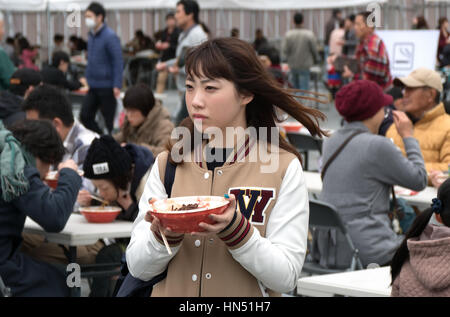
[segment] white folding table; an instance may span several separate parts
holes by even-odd
[[[50,242],[76,247],[77,246],[94,244],[96,242],[100,239],[109,238],[130,238],[132,229],[133,222],[128,221],[116,220],[110,223],[89,223],[83,215],[73,213],[70,217],[64,228],[61,232],[57,233],[46,232],[41,226],[28,217],[27,218],[25,223],[24,232],[27,233],[43,235]]]
[[[430,207],[432,199],[437,196],[437,189],[428,185],[424,190],[421,191],[414,195],[397,195],[406,200],[411,205],[416,206],[420,209],[423,210]],[[305,179],[308,192],[315,194],[320,194],[322,190],[322,182],[321,178],[320,173],[314,172],[310,172],[304,171]]]
[[[317,297],[328,297],[338,295],[356,297],[389,297],[391,293],[391,283],[390,266],[347,272],[311,276],[300,278],[297,285],[297,291],[298,295]]]
[[[110,223],[89,223],[82,214],[73,213],[70,217],[64,228],[61,232],[57,233],[46,232],[41,226],[27,216],[23,232],[25,233],[36,234],[44,236],[48,242],[55,243],[59,245],[63,248],[69,263],[77,263],[77,246],[95,244],[98,240],[108,238],[127,238],[131,237],[133,222],[128,221],[116,220]],[[80,288],[72,288],[71,296],[80,296]],[[105,269],[94,274],[98,275],[105,274],[109,274],[110,270]],[[94,273],[88,273],[92,275]]]

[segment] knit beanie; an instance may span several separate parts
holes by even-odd
[[[132,165],[132,159],[126,150],[122,147],[109,135],[105,135],[98,138],[94,139],[90,146],[83,165],[84,177],[91,179],[109,179],[123,175],[131,169]]]
[[[336,108],[340,114],[347,122],[360,121],[373,117],[380,109],[388,105],[392,104],[393,100],[392,96],[383,93],[382,89],[379,85],[372,81],[366,80],[356,80],[345,86],[340,89],[335,98],[335,102]]]

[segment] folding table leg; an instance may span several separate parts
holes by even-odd
[[[64,245],[59,245],[63,250],[66,257],[67,257],[68,261],[68,263],[76,263],[77,257],[77,251],[76,246],[69,246],[68,250]],[[80,297],[81,295],[81,287],[71,287],[70,292],[70,296],[73,297]],[[80,277],[81,279],[81,274]]]

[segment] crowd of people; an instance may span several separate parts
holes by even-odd
[[[138,29],[134,38],[123,47],[117,34],[107,25],[105,7],[94,1],[86,9],[85,22],[89,30],[87,43],[73,35],[66,48],[63,35],[55,35],[51,62],[41,68],[36,65],[37,51],[20,33],[13,39],[11,48],[0,51],[0,276],[15,296],[68,296],[65,267],[69,263],[63,248],[39,235],[23,233],[24,221],[28,216],[50,232],[61,232],[76,207],[97,205],[94,195],[121,209],[118,219],[135,222],[129,239],[100,239],[94,244],[77,247],[77,260],[79,264],[124,263],[130,278],[142,283],[158,279],[146,296],[275,296],[293,291],[300,276],[305,259],[315,261],[327,268],[346,269],[353,258],[342,235],[323,229],[309,233],[309,196],[298,150],[280,133],[266,137],[260,132],[253,136],[244,132],[250,129],[270,129],[278,127],[281,115],[297,120],[315,137],[324,138],[320,169],[323,185],[319,199],[335,207],[348,230],[364,267],[372,263],[392,267],[392,296],[450,295],[449,269],[441,267],[448,257],[445,251],[450,244],[450,181],[448,177],[450,162],[450,115],[443,96],[445,88],[437,71],[420,67],[404,77],[392,78],[385,44],[368,22],[369,12],[362,12],[343,18],[341,10],[335,10],[326,28],[326,43],[323,60],[320,55],[315,34],[305,28],[303,13],[297,12],[278,50],[258,28],[252,43],[240,39],[239,29],[233,27],[229,37],[215,38],[199,19],[200,7],[195,0],[179,0],[174,12],[166,15],[166,27],[152,38]],[[156,200],[193,195],[224,196],[230,203],[222,215],[210,215],[215,224],[201,223],[202,233],[182,234],[164,226],[147,212]],[[136,55],[147,50],[158,52],[156,93],[165,91],[169,74],[174,76],[182,110],[173,119],[150,84],[140,82],[125,88],[123,84],[124,53]],[[305,106],[302,101],[309,92],[310,68],[322,61],[328,64],[328,86],[344,126],[330,135],[318,124],[327,118],[321,111]],[[413,212],[413,221],[403,223],[400,232],[393,227],[391,195],[396,184],[418,192],[432,185],[439,190],[429,210]],[[115,296],[123,285],[108,277],[94,277],[91,286],[91,297]],[[449,42],[448,22],[441,19],[438,61],[444,67]],[[276,149],[278,168],[269,173],[261,172],[266,162],[258,154],[269,145]],[[70,76],[71,58],[81,53],[87,56],[87,64],[83,77]],[[79,119],[75,115],[66,92],[85,88]],[[125,118],[118,130],[114,125],[118,99],[122,99]],[[47,186],[44,179],[50,170],[59,174],[56,190]],[[235,128],[237,144],[228,144],[226,129]],[[422,16],[413,21],[415,30],[429,28]],[[174,159],[181,140],[184,145],[181,161]],[[106,130],[99,126],[95,118],[100,110]],[[431,279],[424,272],[440,265]],[[0,40],[4,34],[3,17],[0,13]],[[307,250],[308,239],[314,240],[314,250]],[[283,61],[289,66],[289,75],[281,66]],[[211,129],[223,131],[222,139]],[[202,139],[198,144],[194,139],[199,132]],[[424,251],[424,244],[433,251]]]

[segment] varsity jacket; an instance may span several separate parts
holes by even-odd
[[[261,167],[265,164],[260,160],[249,160],[256,157],[261,141],[252,143],[247,140],[244,146],[235,148],[223,166],[209,171],[201,154],[202,150],[191,151],[192,161],[177,165],[171,196],[212,195],[222,196],[227,193],[236,195],[237,217],[224,232],[203,237],[187,234],[178,239],[168,239],[173,254],[169,255],[161,238],[150,230],[150,224],[143,219],[146,213],[150,208],[148,202],[149,198],[166,199],[167,195],[163,183],[164,172],[169,152],[161,153],[154,164],[139,204],[139,212],[126,253],[129,271],[134,277],[144,280],[148,280],[168,269],[167,277],[153,287],[152,296],[233,296],[244,297],[275,295],[294,290],[305,259],[309,216],[308,194],[300,162],[294,155],[281,149],[277,152],[278,168],[271,173],[261,173]]]

